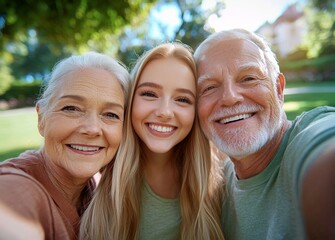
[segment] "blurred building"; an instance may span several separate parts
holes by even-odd
[[[291,5],[272,23],[267,22],[255,31],[266,38],[271,44],[273,49],[280,58],[285,58],[291,53],[297,50],[299,46],[302,42],[305,35],[307,34],[308,26],[303,10],[299,4],[297,3]]]

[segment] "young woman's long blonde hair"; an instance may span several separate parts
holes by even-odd
[[[165,58],[176,58],[181,60],[189,66],[193,73],[196,81],[196,68],[191,49],[182,43],[175,42],[162,44],[145,53],[137,62],[132,72],[132,86],[125,119],[123,136],[115,162],[108,165],[104,170],[94,198],[82,218],[80,239],[102,239],[131,240],[139,238],[139,224],[141,204],[141,195],[143,183],[143,174],[141,162],[142,151],[140,147],[140,140],[134,131],[131,121],[132,102],[138,81],[145,66],[154,59]],[[181,218],[182,216],[180,239],[224,239],[220,225],[222,179],[216,162],[211,161],[210,147],[209,142],[201,131],[197,114],[192,129],[186,138],[176,146],[176,156],[181,177],[180,198]]]

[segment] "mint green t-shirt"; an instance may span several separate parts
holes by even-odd
[[[302,178],[308,167],[316,158],[318,154],[330,140],[335,138],[335,107],[319,107],[303,114],[295,119],[291,127],[285,134],[279,149],[275,156],[267,168],[257,175],[248,179],[242,180],[238,180],[235,175],[233,164],[229,160],[225,167],[225,171],[227,178],[227,197],[223,204],[222,219],[223,231],[227,240],[258,240],[267,239],[271,240],[282,239],[295,240],[306,239],[303,223],[300,202],[300,194]]]
[[[181,217],[180,210],[180,203],[179,198],[175,199],[169,199],[163,198],[154,193],[148,184],[145,181],[142,194],[142,205],[140,223],[140,240],[175,240],[179,238],[180,232]]]

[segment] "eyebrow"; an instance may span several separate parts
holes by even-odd
[[[250,70],[254,70],[262,74],[263,74],[262,69],[259,64],[255,63],[247,63],[243,64],[238,67],[238,71],[241,72]],[[212,78],[212,76],[207,74],[202,74],[204,75],[199,76],[197,82],[198,86],[202,84],[203,82]]]
[[[211,78],[211,76],[206,74],[199,76],[197,81],[197,85],[199,85],[203,83],[205,81]]]
[[[138,85],[137,88],[138,89],[142,87],[152,87],[158,89],[163,89],[163,87],[158,84],[150,82],[145,82],[143,83]],[[194,97],[195,99],[195,95],[191,90],[184,88],[180,88],[176,89],[177,92],[184,93],[188,94]]]
[[[159,89],[161,89],[163,88],[159,85],[155,83],[149,82],[145,82],[140,84],[136,87],[138,88],[145,87],[151,87]]]
[[[247,64],[240,65],[238,69],[240,71],[253,70],[255,70],[259,71],[261,66],[259,64],[255,63],[245,63]]]
[[[188,94],[194,97],[195,98],[196,98],[195,95],[191,90],[183,88],[179,88],[178,90],[177,88],[177,91],[183,93]]]
[[[60,97],[59,100],[64,99],[72,99],[78,101],[83,101],[86,99],[78,95],[64,95]],[[123,109],[124,109],[124,106],[122,104],[115,102],[106,102],[105,106],[106,105],[108,107],[119,107]]]

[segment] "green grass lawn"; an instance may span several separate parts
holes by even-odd
[[[21,152],[27,149],[34,149],[38,148],[42,143],[42,138],[39,134],[37,126],[37,116],[35,110],[24,110],[21,112],[16,111],[9,114],[0,114],[0,161],[12,157],[17,156]]]
[[[286,112],[289,120],[294,120],[296,116],[300,115],[302,112],[307,111],[318,106],[326,105],[331,106],[335,106],[335,92],[331,93],[317,93],[299,94],[287,95],[285,96],[284,105],[285,112]]]
[[[8,158],[16,156],[23,151],[27,149],[36,149],[40,147],[43,141],[42,137],[39,135],[37,127],[37,116],[35,110],[31,110],[8,114],[9,115],[0,114],[0,162]],[[335,92],[330,93],[316,93],[300,94],[286,95],[285,100],[284,109],[288,116],[288,119],[292,120],[303,112],[318,106],[324,105],[335,106]],[[291,83],[287,87],[311,86],[315,85],[320,86],[320,84],[310,83]],[[326,84],[329,86],[335,86],[335,81]]]

